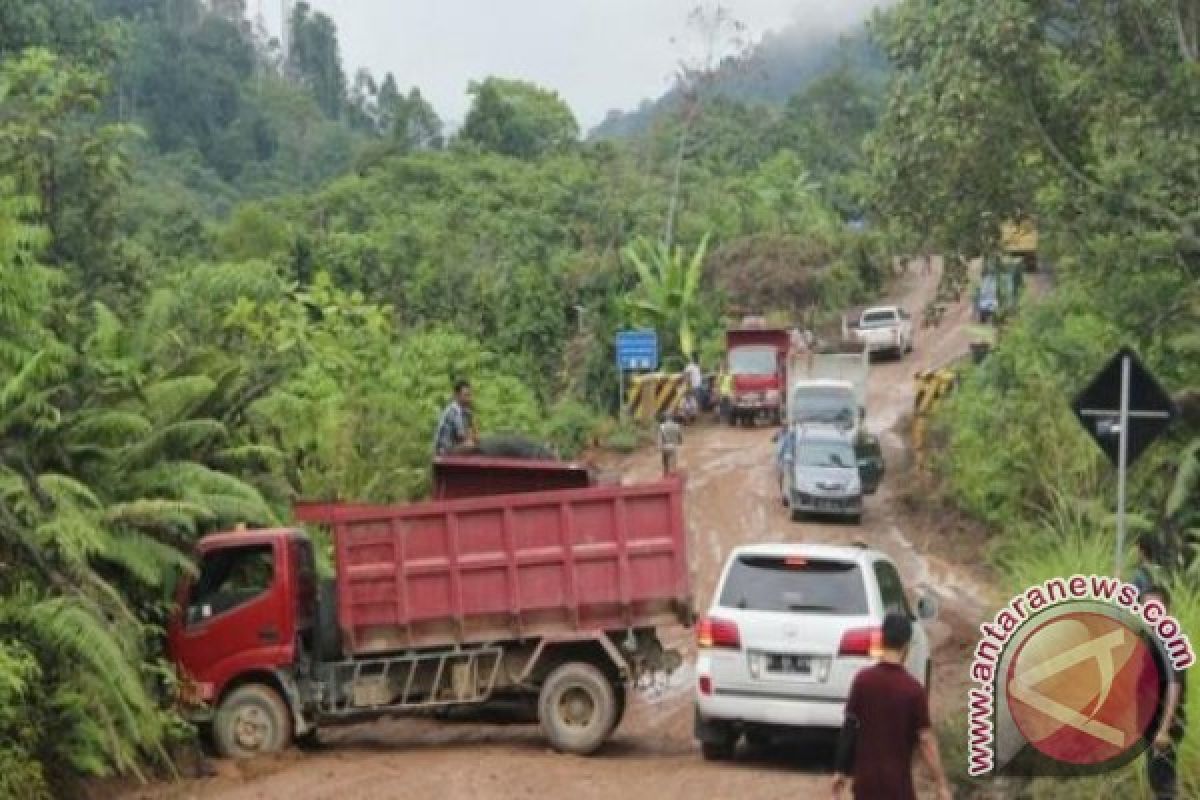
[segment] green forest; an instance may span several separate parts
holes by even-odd
[[[925,251],[967,257],[995,254],[1003,219],[1036,217],[1055,286],[1007,323],[995,351],[966,377],[938,424],[940,500],[987,528],[989,555],[1006,585],[1112,562],[1112,476],[1098,450],[1076,430],[1066,400],[1121,342],[1133,345],[1180,399],[1184,420],[1133,471],[1135,528],[1160,540],[1164,578],[1176,581],[1181,618],[1200,624],[1193,537],[1200,535],[1200,3],[904,0],[787,80],[702,68],[687,74],[674,99],[588,139],[566,101],[550,89],[498,76],[479,76],[464,125],[452,132],[404,75],[374,75],[344,62],[334,21],[301,1],[289,21],[289,52],[250,19],[241,0],[26,0],[0,4],[0,798],[69,796],[77,780],[106,775],[171,776],[173,754],[196,734],[170,705],[174,677],[161,645],[172,589],[198,536],[234,526],[285,523],[295,497],[401,501],[425,495],[433,427],[455,377],[472,380],[481,430],[543,439],[564,458],[636,435],[617,422],[613,334],[629,324],[657,327],[668,367],[679,368],[690,350],[715,367],[727,310],[749,308],[820,317],[877,296],[888,283],[893,255]],[[759,60],[785,62],[787,36],[766,41]],[[1192,781],[1200,779],[1200,746],[1186,751]]]

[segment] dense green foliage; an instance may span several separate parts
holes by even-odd
[[[1043,260],[1053,267],[1056,284],[1046,297],[1017,316],[983,366],[971,372],[943,418],[943,475],[958,505],[996,530],[995,557],[1014,590],[1057,573],[1112,570],[1114,474],[1069,412],[1068,402],[1121,343],[1134,346],[1168,388],[1193,403],[1200,377],[1200,248],[1196,237],[1200,227],[1200,59],[1200,4],[1148,0],[1137,3],[907,0],[878,20],[877,31],[898,72],[871,147],[874,204],[918,240],[948,252],[994,254],[1002,221],[1024,214],[1035,218],[1041,231]],[[1165,580],[1172,581],[1180,618],[1195,630],[1197,608],[1195,543],[1200,536],[1200,508],[1195,457],[1200,427],[1194,409],[1132,470],[1132,530],[1154,539]],[[1183,755],[1184,794],[1200,791],[1200,752],[1192,735]],[[1060,783],[1034,788],[1038,796],[1059,797]],[[1193,695],[1191,717],[1200,712]]]
[[[579,138],[579,127],[570,109],[556,94],[524,82],[491,78],[469,86],[468,92],[473,98],[473,103],[462,130],[461,139],[486,151],[519,158],[534,158],[566,149]]]
[[[247,18],[242,0],[35,0],[0,7],[0,565],[0,795],[72,794],[71,776],[168,769],[171,747],[192,735],[168,703],[174,678],[162,655],[162,631],[174,584],[198,535],[234,525],[283,522],[296,496],[401,501],[425,494],[433,425],[455,377],[472,379],[481,430],[534,436],[573,456],[604,435],[613,443],[636,444],[636,431],[597,424],[615,397],[613,333],[635,322],[659,326],[673,359],[695,344],[712,359],[725,301],[789,313],[837,302],[879,286],[878,240],[850,229],[863,138],[874,120],[875,94],[847,68],[767,116],[729,99],[707,104],[688,122],[694,134],[680,153],[677,119],[629,142],[581,142],[575,117],[557,95],[526,83],[487,77],[470,87],[475,100],[463,131],[449,140],[421,92],[359,70],[348,80],[332,20],[301,2],[289,22],[289,53]],[[707,243],[724,253],[803,242],[817,291],[771,296],[705,277],[721,271],[705,257]],[[656,246],[671,205],[677,251]]]

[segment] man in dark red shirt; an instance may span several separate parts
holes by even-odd
[[[893,612],[886,616],[883,625],[883,653],[879,664],[860,671],[853,681],[847,703],[833,786],[834,800],[842,798],[848,775],[853,781],[852,792],[855,800],[916,800],[911,765],[914,751],[919,746],[923,757],[936,781],[939,800],[952,800],[952,794],[941,763],[935,736],[931,726],[925,689],[906,671],[905,662],[912,633],[912,623],[906,615]]]

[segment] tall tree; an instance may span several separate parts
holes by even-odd
[[[336,25],[330,17],[322,12],[314,12],[309,3],[301,1],[295,6],[289,23],[291,32],[290,39],[288,69],[290,75],[311,90],[323,112],[331,119],[340,119],[346,100],[347,82],[340,56]]]
[[[491,77],[482,82],[472,82],[467,91],[474,99],[461,133],[462,138],[485,150],[519,158],[533,158],[552,152],[563,150],[579,139],[579,126],[572,112],[558,94],[527,82]]]

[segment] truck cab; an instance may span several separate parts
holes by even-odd
[[[181,581],[176,595],[177,610],[168,624],[168,651],[190,681],[197,700],[209,701],[221,694],[230,679],[243,672],[248,665],[267,670],[294,663],[298,647],[304,647],[315,621],[317,580],[312,544],[304,532],[293,529],[271,529],[248,532],[234,532],[205,537],[198,547],[198,573],[194,580]]]
[[[826,424],[837,427],[855,436],[858,432],[864,411],[859,404],[854,387],[849,382],[829,379],[818,379],[801,383],[795,386],[789,399],[789,421],[796,425]]]
[[[728,368],[732,378],[733,395],[730,399],[731,412],[730,420],[734,425],[740,421],[749,424],[763,418],[777,425],[782,421],[786,404],[785,389],[787,363],[792,339],[792,333],[786,329],[744,327],[739,329],[731,329],[726,332]]]

